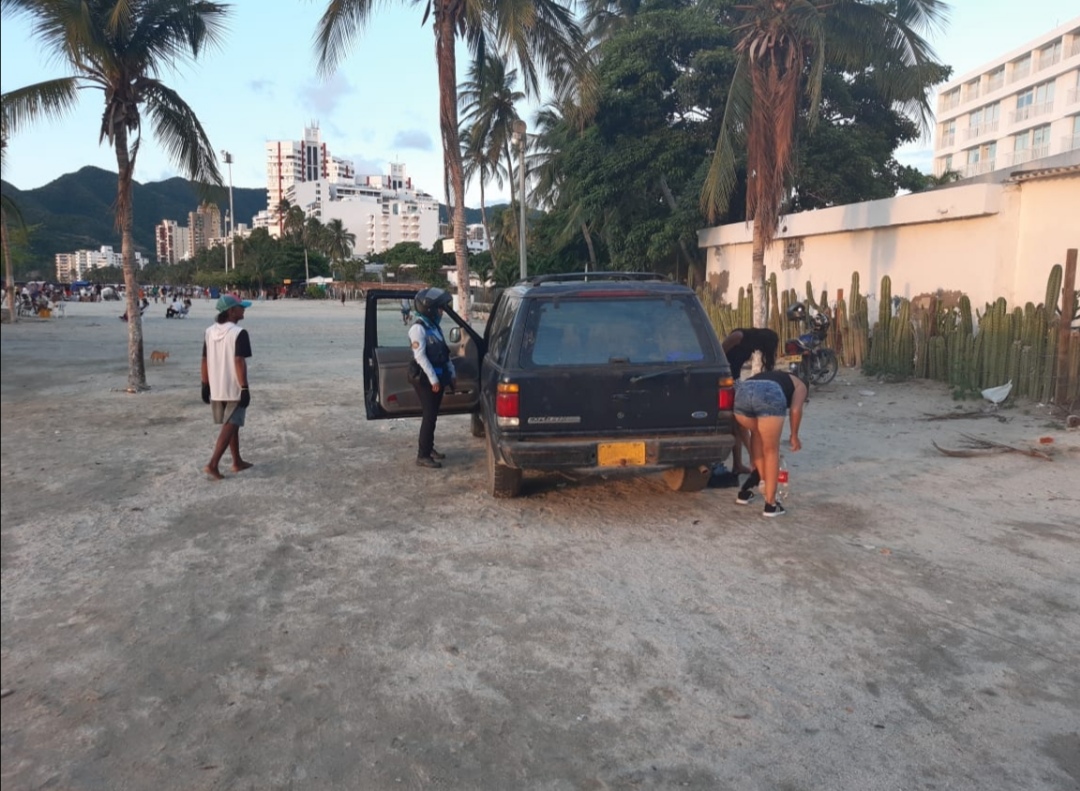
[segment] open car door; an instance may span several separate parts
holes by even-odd
[[[367,292],[365,299],[365,328],[363,362],[364,394],[367,420],[422,416],[420,401],[406,375],[413,356],[407,332],[413,321],[403,322],[402,300],[407,299],[410,303],[419,289],[374,289]],[[454,310],[446,309],[441,328],[448,344],[457,379],[457,390],[445,392],[439,414],[461,414],[473,412],[479,407],[479,368],[483,353],[483,339]]]

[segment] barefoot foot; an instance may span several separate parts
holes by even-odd
[[[208,465],[203,468],[204,473],[206,473],[211,479],[218,480],[223,480],[224,477],[217,468],[212,467]]]
[[[251,468],[253,465],[253,463],[241,460],[233,464],[231,468],[233,472],[239,472]]]

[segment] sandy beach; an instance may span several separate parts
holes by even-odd
[[[669,491],[660,477],[528,475],[525,498],[498,502],[484,494],[485,452],[462,416],[441,419],[436,444],[448,457],[441,471],[414,466],[417,421],[365,421],[362,402],[362,304],[306,301],[257,302],[248,312],[252,406],[240,440],[251,469],[213,482],[203,474],[217,431],[199,397],[198,357],[213,303],[197,300],[188,319],[166,320],[164,305],[151,305],[144,319],[145,349],[169,352],[164,364],[147,364],[149,393],[126,395],[126,330],[118,303],[67,305],[66,317],[2,325],[2,592],[0,780],[5,791],[21,789],[587,789],[1075,791],[1080,788],[1080,436],[1039,403],[1006,404],[995,417],[927,420],[987,405],[954,399],[944,384],[880,382],[848,369],[811,395],[802,430],[803,452],[785,455],[791,474],[787,517],[763,520],[759,505],[737,508],[731,488],[684,494]],[[951,459],[934,449],[962,447],[965,434],[1050,456],[1052,461],[1012,452]]]

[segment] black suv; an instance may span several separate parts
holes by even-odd
[[[503,291],[496,301],[482,338],[452,310],[446,314],[457,326],[444,325],[457,372],[457,390],[445,396],[440,414],[473,413],[473,435],[486,438],[489,493],[496,497],[513,497],[520,494],[523,470],[623,469],[661,470],[672,489],[695,492],[705,487],[714,463],[725,458],[734,443],[733,381],[726,357],[703,307],[692,289],[643,273],[579,273],[531,277]],[[366,295],[364,372],[367,419],[420,416],[420,404],[405,374],[412,354],[400,316],[401,290],[373,290]]]

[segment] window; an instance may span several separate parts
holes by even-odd
[[[1031,70],[1031,55],[1029,54],[1012,63],[1012,82],[1028,76]]]
[[[1046,124],[1032,129],[1032,150],[1033,158],[1041,158],[1049,155],[1050,141],[1050,125]]]
[[[1062,52],[1062,41],[1060,38],[1055,41],[1045,46],[1039,50],[1038,68],[1042,70],[1059,62]]]
[[[941,124],[941,146],[952,146],[955,142],[956,123],[954,119]]]
[[[1005,66],[1001,66],[989,73],[988,77],[987,92],[991,92],[1001,88],[1004,84],[1005,70]]]
[[[967,149],[967,164],[970,168],[978,165],[980,161],[980,150],[977,148]]]
[[[1014,152],[1025,152],[1029,151],[1031,143],[1031,136],[1029,131],[1026,131],[1014,136],[1014,147],[1013,145]]]
[[[635,298],[606,299],[590,298],[571,298],[556,300],[539,300],[534,303],[528,320],[530,329],[523,337],[522,360],[531,367],[558,365],[587,365],[606,364],[614,360],[658,364],[706,359],[702,340],[686,302],[681,299]]]
[[[953,161],[953,156],[951,154],[944,156],[944,171],[947,172],[952,171]]]

